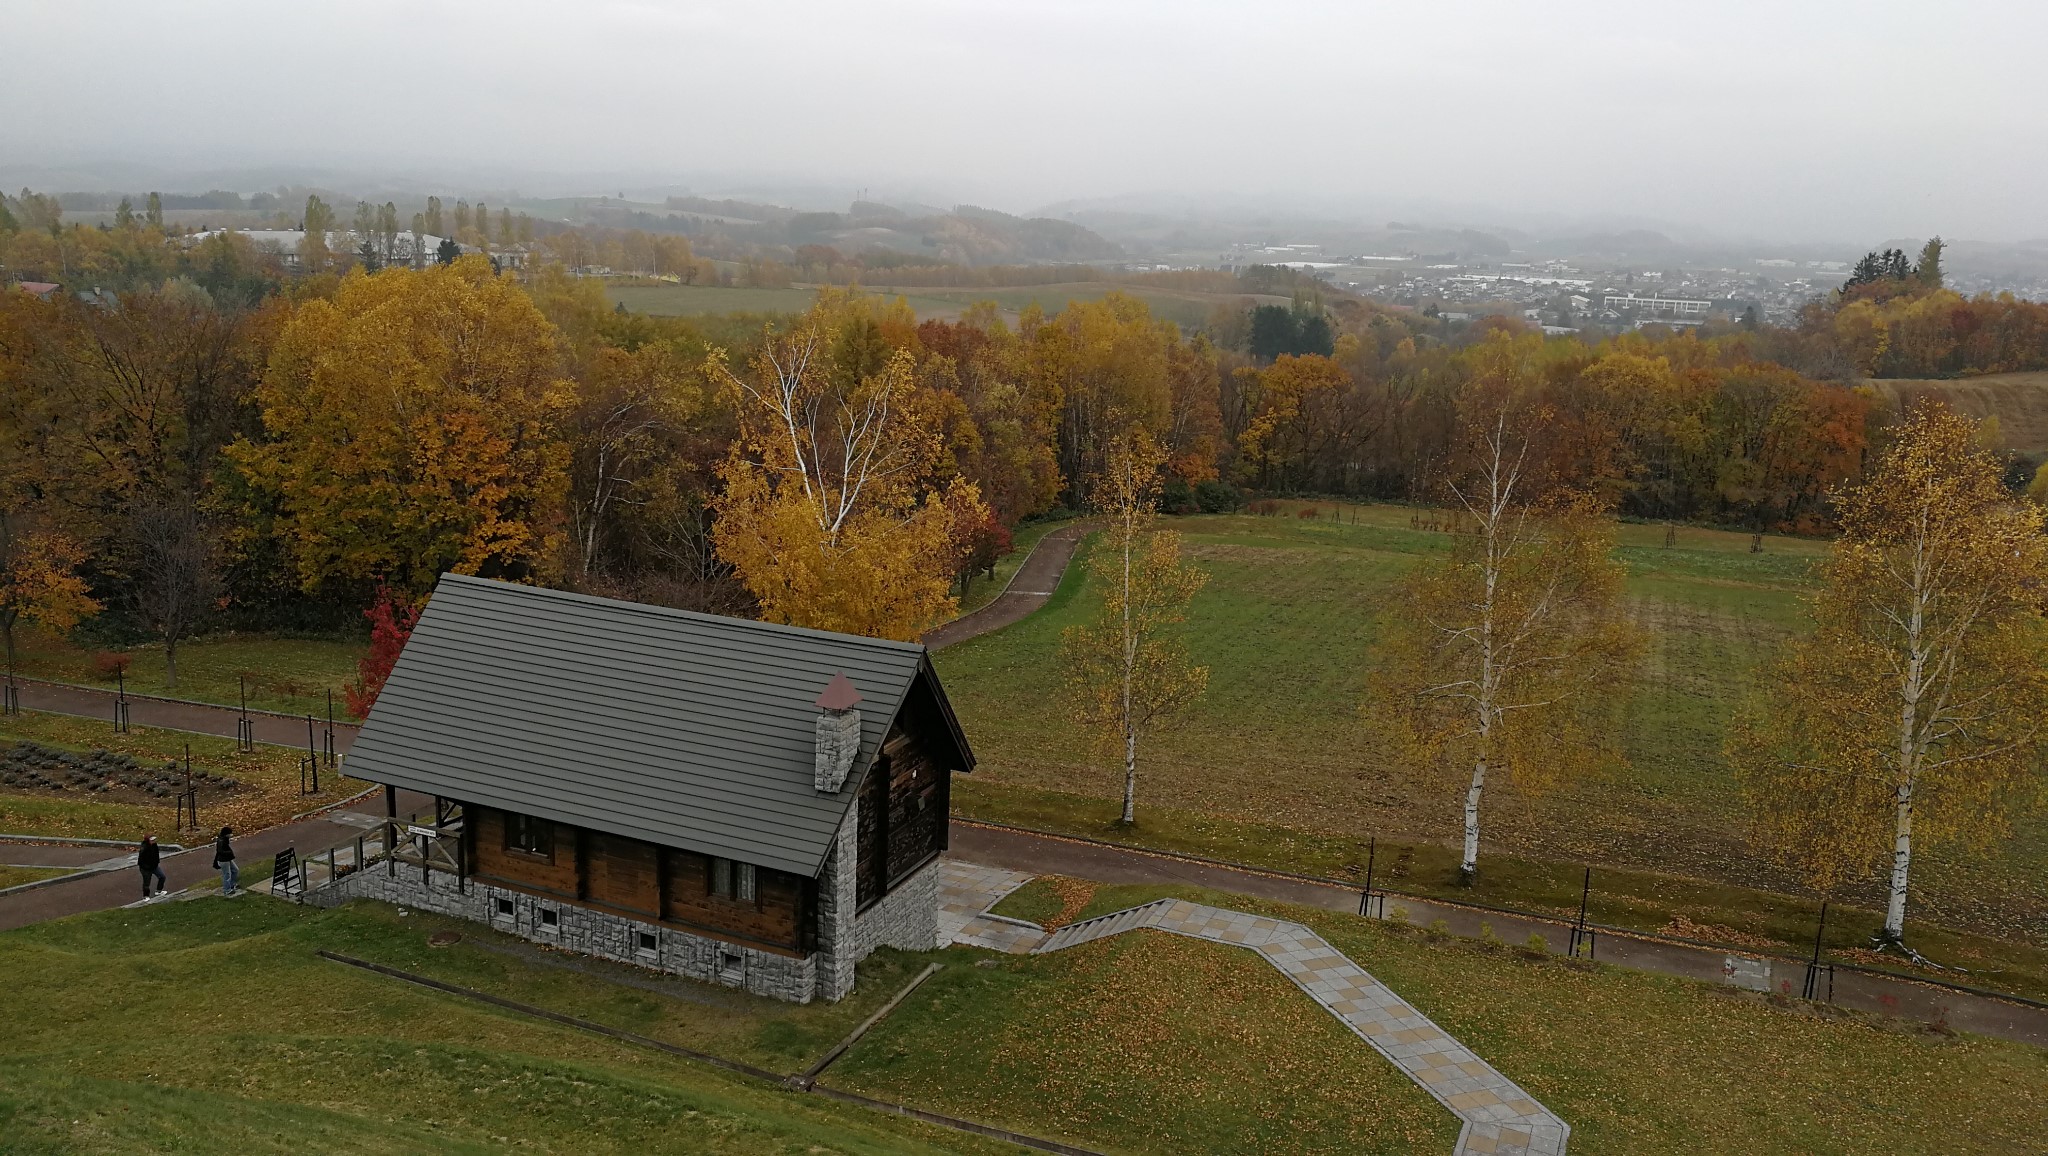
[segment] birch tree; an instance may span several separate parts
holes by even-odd
[[[1134,427],[1108,444],[1104,469],[1094,485],[1093,505],[1105,526],[1086,564],[1093,584],[1103,598],[1094,622],[1066,628],[1061,637],[1061,658],[1066,670],[1069,698],[1077,717],[1109,743],[1120,747],[1125,768],[1121,822],[1134,824],[1139,738],[1161,720],[1198,699],[1206,687],[1209,668],[1193,665],[1175,627],[1184,622],[1190,601],[1206,582],[1208,574],[1182,562],[1180,534],[1156,528],[1156,503],[1165,453],[1142,429]]]
[[[1540,412],[1514,404],[1514,384],[1494,381],[1468,397],[1463,467],[1446,488],[1460,523],[1450,552],[1423,562],[1400,584],[1383,619],[1368,709],[1382,712],[1400,754],[1463,787],[1461,881],[1470,885],[1477,877],[1483,798],[1492,778],[1502,775],[1527,792],[1619,759],[1611,723],[1640,648],[1639,633],[1622,614],[1623,569],[1610,558],[1614,529],[1603,502],[1583,491],[1545,489],[1536,437],[1544,420]]]
[[[957,608],[950,590],[955,518],[987,516],[972,483],[938,477],[945,450],[930,397],[915,385],[913,356],[902,349],[879,357],[872,371],[856,347],[873,336],[857,303],[842,293],[829,293],[787,332],[771,333],[746,373],[733,372],[721,354],[710,359],[709,374],[724,383],[739,420],[739,435],[721,473],[726,486],[715,502],[714,542],[770,621],[910,641]]]
[[[575,535],[577,576],[585,581],[599,568],[620,508],[647,502],[646,483],[661,470],[666,435],[687,423],[698,410],[698,392],[682,365],[666,345],[650,344],[631,352],[610,347],[598,348],[577,387],[577,405],[569,415],[571,524]]]
[[[1763,849],[1828,891],[1881,872],[1888,902],[1876,945],[1920,958],[1903,942],[1915,842],[1953,838],[1978,847],[2003,833],[2012,807],[2039,779],[2048,713],[2048,623],[2046,511],[2015,499],[2001,484],[1999,463],[1979,445],[1977,423],[1932,403],[1910,412],[1865,478],[1837,499],[1842,531],[1811,605],[1814,633],[1789,645],[1732,730],[1729,748],[1752,808],[1754,837]]]

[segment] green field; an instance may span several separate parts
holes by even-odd
[[[1077,565],[1044,611],[999,633],[946,649],[936,660],[981,763],[954,791],[963,813],[1331,874],[1362,873],[1368,836],[1410,844],[1408,856],[1380,869],[1391,886],[1430,890],[1452,863],[1442,851],[1458,833],[1459,782],[1429,779],[1377,753],[1363,702],[1380,594],[1417,559],[1448,546],[1446,534],[1412,528],[1407,508],[1344,507],[1342,522],[1324,518],[1226,516],[1174,519],[1192,557],[1213,576],[1192,607],[1188,644],[1212,672],[1206,700],[1141,750],[1139,828],[1127,833],[1109,829],[1121,773],[1059,709],[1058,632],[1085,616],[1093,602]],[[1800,893],[1800,885],[1753,854],[1744,840],[1745,815],[1721,746],[1728,713],[1758,668],[1799,625],[1808,571],[1825,544],[1772,536],[1761,554],[1749,553],[1749,536],[1686,528],[1666,550],[1663,526],[1623,526],[1619,554],[1628,567],[1630,608],[1651,634],[1639,689],[1627,709],[1627,770],[1534,797],[1491,786],[1483,815],[1482,900],[1562,908],[1576,901],[1579,862],[1629,869],[1596,873],[1596,890],[1625,894],[1664,893],[1639,914],[1721,923],[1729,906],[1746,907],[1775,938],[1810,920],[1815,901],[1762,898],[1762,892]],[[2048,829],[2030,820],[2015,838],[1981,856],[1933,848],[1917,857],[1913,920],[1939,922],[2032,945],[2027,968],[2048,974]],[[1726,887],[1761,889],[1744,899]]]
[[[827,1085],[1110,1152],[1448,1152],[1455,1121],[1258,958],[1242,950],[1143,931],[1049,956],[1004,956],[962,947],[925,955],[883,951],[862,966],[857,992],[839,1005],[796,1006],[535,947],[479,926],[363,902],[325,912],[251,896],[103,912],[0,933],[0,973],[9,977],[9,1040],[0,1062],[0,1150],[39,1153],[503,1151],[859,1154],[1015,1151],[1004,1145],[809,1096],[320,959],[331,950],[781,1072],[800,1072],[933,960],[942,969],[824,1075]],[[2048,1056],[2036,1049],[1765,1000],[1717,987],[1548,958],[1406,927],[1189,890],[1105,886],[1094,893],[1087,915],[1171,893],[1306,922],[1574,1125],[1576,1153],[2022,1151],[2043,1117]],[[428,938],[450,929],[460,942],[436,948]]]
[[[72,869],[35,868],[0,864],[0,890],[58,876],[70,873]]]
[[[342,688],[354,681],[365,641],[352,638],[320,639],[286,638],[263,635],[228,635],[187,641],[178,651],[179,680],[176,686],[169,684],[162,646],[142,646],[112,651],[95,651],[61,640],[25,631],[20,641],[18,669],[24,676],[113,689],[116,681],[112,673],[102,673],[99,664],[102,655],[126,658],[125,685],[129,693],[172,697],[237,706],[245,686],[250,708],[294,714],[310,713],[324,717],[331,691],[337,719],[346,718]]]

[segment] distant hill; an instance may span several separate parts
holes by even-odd
[[[789,250],[806,245],[827,245],[849,254],[878,249],[914,255],[922,262],[969,265],[1075,263],[1121,258],[1124,249],[1080,224],[1048,217],[1024,217],[964,204],[944,213],[856,200],[847,212],[818,212],[748,201],[675,196],[658,205],[605,198],[583,198],[549,203],[550,214],[581,224],[705,235],[719,234],[745,246]]]

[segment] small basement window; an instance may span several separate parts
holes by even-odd
[[[638,932],[638,948],[640,952],[652,954],[658,951],[658,937],[654,932]]]
[[[725,976],[736,978],[744,974],[745,961],[743,954],[732,952],[721,952],[721,971]]]
[[[500,897],[495,900],[496,913],[501,916],[510,917],[514,915],[514,905],[512,899]]]
[[[553,908],[539,908],[539,914],[540,924],[543,930],[553,930],[558,928],[559,922],[559,913]]]

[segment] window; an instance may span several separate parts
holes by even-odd
[[[654,932],[638,932],[638,948],[641,952],[651,954],[656,953],[658,949],[658,938]]]
[[[743,954],[732,952],[721,952],[721,974],[728,978],[738,978],[743,976],[745,962]]]
[[[496,913],[501,916],[510,917],[514,914],[514,905],[512,899],[500,897],[495,900]]]
[[[533,816],[507,812],[505,816],[505,848],[509,851],[543,857],[552,858],[552,823]]]
[[[754,865],[713,857],[709,859],[709,892],[715,897],[744,902],[754,902],[756,898],[756,870]]]
[[[539,913],[540,923],[542,930],[557,930],[559,923],[559,913],[553,908],[540,908]]]

